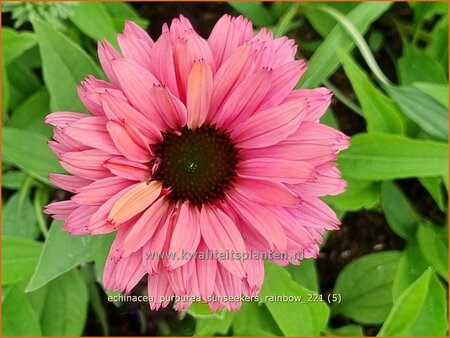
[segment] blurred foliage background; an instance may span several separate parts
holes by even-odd
[[[395,336],[448,335],[447,305],[448,273],[448,11],[447,2],[319,2],[148,3],[96,2],[46,3],[2,2],[2,323],[3,335],[305,335],[380,335]],[[117,47],[116,34],[121,31],[125,20],[134,20],[157,39],[162,24],[181,13],[188,17],[202,36],[207,37],[214,23],[225,13],[245,15],[254,22],[256,31],[263,26],[269,27],[276,36],[286,35],[299,42],[299,56],[308,59],[309,69],[297,86],[306,87],[326,86],[334,91],[333,103],[322,121],[352,135],[352,147],[339,156],[340,167],[349,183],[348,191],[339,196],[325,198],[342,220],[342,231],[327,234],[318,260],[306,260],[299,266],[282,267],[267,263],[262,296],[276,294],[316,296],[305,302],[244,303],[240,312],[210,314],[202,304],[196,304],[182,314],[169,309],[153,313],[145,303],[111,303],[101,285],[103,265],[112,240],[111,236],[73,237],[60,230],[61,222],[52,222],[41,212],[44,204],[68,197],[49,183],[47,174],[63,171],[46,144],[52,130],[42,121],[49,112],[59,110],[86,111],[76,95],[76,85],[88,74],[103,77],[96,54],[96,41],[105,38]],[[145,294],[145,285],[139,285],[132,294]]]

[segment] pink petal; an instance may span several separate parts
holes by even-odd
[[[121,57],[113,47],[104,39],[103,43],[99,42],[97,45],[99,58],[102,68],[109,79],[112,83],[117,85],[119,83],[116,75],[112,67],[113,61],[121,59]]]
[[[66,201],[61,201],[52,203],[45,206],[44,211],[47,214],[52,215],[53,218],[59,220],[64,220],[75,210],[80,206],[72,200],[64,200]]]
[[[131,59],[149,70],[151,66],[152,47],[154,43],[150,36],[143,29],[133,22],[129,21],[126,21],[123,33],[118,35],[118,41],[122,52],[125,57]]]
[[[60,174],[49,174],[49,178],[52,183],[58,187],[64,190],[74,193],[79,189],[92,183],[92,180],[90,180],[75,176]]]
[[[149,182],[143,182],[136,185],[117,200],[110,212],[108,218],[113,224],[120,224],[130,219],[151,205],[159,196],[161,192],[161,183],[154,181]]]
[[[217,260],[213,259],[206,259],[202,260],[198,259],[196,261],[196,267],[198,284],[201,296],[205,301],[210,296],[211,296],[214,290],[216,273],[217,271]],[[201,254],[206,255],[208,249],[203,240],[202,240],[198,248],[198,253]]]
[[[300,199],[293,193],[282,183],[254,178],[248,177],[239,177],[234,181],[235,190],[250,200],[260,203],[288,207],[295,207],[299,205]]]
[[[140,130],[148,139],[152,143],[157,143],[163,140],[159,128],[145,116],[143,114],[136,110],[125,101],[113,95],[112,96],[108,90],[106,93],[101,96],[101,103],[107,117],[111,120],[118,122],[124,122]]]
[[[106,128],[106,124],[108,120],[105,116],[93,116],[89,117],[86,117],[77,121],[64,129],[63,133],[80,143],[89,147],[101,150],[111,154],[119,155],[120,153],[112,141]]]
[[[139,250],[150,240],[161,222],[165,222],[168,208],[166,199],[160,198],[155,201],[139,218],[137,222],[133,226],[125,238],[123,245],[124,254],[125,256],[132,252]]]
[[[194,129],[200,126],[205,122],[208,112],[212,94],[213,86],[213,75],[210,67],[204,61],[194,62],[194,63],[188,79],[187,88],[187,113],[188,117],[187,124],[189,128]]]
[[[88,115],[82,113],[72,112],[55,112],[50,114],[45,117],[45,123],[48,124],[52,125],[58,128],[64,128],[79,120],[83,118],[86,118]]]
[[[92,216],[99,207],[93,206],[82,205],[80,206],[68,216],[63,227],[67,232],[73,235],[86,235],[90,233],[88,229],[88,225],[90,220]]]
[[[159,274],[151,275],[148,276],[148,294],[153,300],[149,302],[151,310],[157,310],[162,307],[162,308],[166,307],[170,302],[170,296],[174,294],[169,283],[166,270],[162,270]]]
[[[237,193],[233,193],[228,195],[230,197],[228,202],[233,208],[237,214],[239,214],[249,227],[253,228],[263,236],[269,244],[272,251],[275,247],[280,251],[286,250],[286,237],[282,227],[277,220],[277,218],[269,212],[261,205],[257,203],[248,201]]]
[[[251,39],[253,32],[252,23],[242,16],[234,17],[233,17],[225,13],[217,22],[213,28],[209,37],[208,42],[214,57],[216,65],[220,65],[240,46],[245,42]]]
[[[270,83],[271,71],[263,70],[249,76],[240,82],[232,91],[223,106],[214,117],[213,120],[219,128],[228,128],[229,125],[234,122],[237,124],[244,121],[256,111],[270,88]]]
[[[229,217],[219,209],[205,205],[202,208],[200,218],[200,225],[202,237],[209,249],[216,250],[220,254],[230,251],[242,255],[246,250],[244,241],[237,227]],[[234,275],[241,278],[245,276],[245,273],[242,261],[227,259],[223,259],[218,261],[229,271]]]
[[[241,280],[226,269],[226,267],[219,265],[216,277],[215,294],[218,296],[229,296],[232,300],[235,296],[238,300],[242,292],[241,289]],[[228,311],[237,311],[241,305],[241,301],[224,301],[220,303],[224,305]]]
[[[115,157],[105,162],[103,166],[109,170],[112,173],[123,178],[135,181],[148,181],[151,177],[151,172],[149,166],[144,164],[128,160],[122,157]]]
[[[302,101],[290,102],[279,106],[262,111],[257,112],[235,128],[231,134],[233,138],[240,148],[263,148],[277,143],[285,139],[297,130],[306,113],[307,102],[304,100]]]
[[[75,201],[79,204],[94,205],[100,205],[112,197],[116,194],[132,184],[135,183],[120,177],[109,177],[95,181],[90,184],[78,189],[76,195],[71,198]]]
[[[330,90],[326,88],[317,88],[315,89],[298,89],[294,90],[286,97],[285,102],[290,102],[288,101],[307,98],[309,106],[307,112],[306,121],[319,122],[320,117],[326,112],[330,104],[331,100],[332,94]]]
[[[250,297],[253,297],[259,294],[264,278],[264,260],[250,259],[245,262],[246,266],[246,270],[248,274],[242,285],[243,293]]]
[[[173,291],[178,295],[192,295],[192,284],[191,280],[194,271],[195,265],[194,261],[188,261],[184,265],[173,270],[168,270],[167,276]]]
[[[184,126],[187,121],[187,113],[186,108],[182,102],[170,93],[167,89],[160,87],[154,87],[149,90],[149,99],[147,108],[148,110],[147,117],[157,125],[161,130],[172,129],[178,129]]]
[[[192,257],[195,255],[201,237],[199,220],[200,212],[195,206],[191,205],[187,202],[180,205],[178,220],[175,224],[170,243],[169,252],[176,253],[176,259],[169,259],[167,266],[169,270],[175,269],[185,264],[190,260],[186,259],[183,259],[183,252]]]
[[[113,121],[107,122],[106,128],[112,141],[117,148],[123,156],[132,161],[140,162],[144,163],[149,162],[152,156],[151,155],[149,146],[144,136],[138,131],[132,128]]]
[[[81,82],[77,89],[78,95],[83,103],[93,115],[98,116],[104,116],[105,114],[101,105],[100,98],[99,94],[103,94],[107,91],[114,93],[114,95],[125,100],[126,99],[122,91],[118,90],[116,86],[108,82],[103,81],[95,78],[90,74],[85,80]]]
[[[256,158],[254,159],[246,160],[239,162],[238,174],[241,176],[250,176],[259,178],[275,180],[281,182],[294,184],[303,182],[315,176],[314,168],[308,162],[285,160],[270,158]]]
[[[104,163],[111,158],[111,155],[102,151],[94,149],[75,152],[69,152],[65,153],[60,156],[60,163],[66,170],[72,174],[88,179],[99,179],[104,178],[110,176],[110,172],[105,168],[103,166]]]

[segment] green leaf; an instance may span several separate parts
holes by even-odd
[[[427,45],[426,51],[431,57],[439,62],[445,69],[448,73],[448,13],[442,17],[442,18],[435,26],[431,34],[431,42]]]
[[[2,217],[2,235],[8,235],[28,238],[35,239],[39,234],[39,230],[34,212],[33,207],[28,195],[21,197],[21,194],[18,192],[9,198],[3,210]]]
[[[255,302],[247,302],[242,304],[240,311],[234,315],[232,326],[234,336],[282,336],[282,334],[276,323],[264,304],[259,304]]]
[[[448,139],[448,112],[445,107],[433,98],[420,90],[411,86],[403,86],[399,87],[391,86],[385,86],[386,90],[399,106],[407,117],[416,123],[425,131],[437,139],[446,140]]]
[[[224,311],[222,318],[213,317],[205,318],[200,318],[196,319],[195,336],[201,336],[222,335],[226,335],[230,329],[233,318],[235,314],[230,312]]]
[[[23,172],[18,170],[4,172],[2,172],[2,187],[9,189],[17,190],[21,188],[25,180],[25,179],[29,176],[24,173]],[[30,184],[32,185],[30,186],[35,186],[39,185],[38,181],[33,180]]]
[[[406,43],[403,47],[403,55],[398,60],[397,64],[400,81],[402,85],[410,85],[414,82],[428,82],[444,84],[447,83],[446,75],[444,70],[441,65],[426,54],[425,52],[410,44]]]
[[[87,314],[88,296],[88,291],[85,283],[78,271],[73,270],[51,281],[47,286],[47,290],[40,320],[43,336],[80,336],[83,332]]]
[[[327,332],[331,334],[328,335],[335,336],[364,336],[364,334],[362,326],[354,324],[350,324],[337,328],[328,329]]]
[[[420,90],[425,93],[432,97],[441,104],[448,109],[449,105],[449,100],[448,96],[449,90],[448,84],[442,84],[427,82],[413,82],[412,85]]]
[[[339,53],[339,57],[346,73],[358,98],[367,122],[367,130],[370,132],[381,132],[397,134],[402,134],[404,131],[404,127],[401,113],[391,99],[385,95],[373,85],[360,66],[351,58],[348,55]]]
[[[430,265],[427,259],[423,256],[415,239],[413,238],[407,242],[406,248],[402,253],[399,263],[397,273],[394,279],[392,292],[394,303],[407,288],[417,279],[421,276]]]
[[[10,99],[10,86],[8,78],[7,69],[3,60],[1,64],[2,68],[2,113],[3,121],[6,121],[9,107]]]
[[[380,186],[379,182],[357,180],[353,179],[348,179],[347,182],[348,186],[345,192],[336,196],[327,196],[323,199],[327,202],[331,204],[336,208],[340,210],[353,211],[357,211],[363,209],[371,209],[380,202]]]
[[[321,35],[325,37],[329,34],[336,25],[336,21],[328,15],[324,14],[323,12],[317,11],[306,11],[305,15],[316,31]],[[359,4],[356,2],[325,2],[322,4],[325,4],[336,9],[342,13],[347,14]]]
[[[245,16],[253,22],[257,26],[269,26],[275,23],[275,21],[270,11],[265,8],[261,2],[239,2],[231,1],[227,3],[241,14]]]
[[[445,301],[446,297],[445,290],[431,269],[427,269],[416,281],[405,290],[395,303],[393,308],[377,336],[411,336],[418,335],[441,336],[445,335],[448,326]]]
[[[265,303],[269,311],[283,334],[283,335],[306,336],[319,335],[328,322],[329,314],[329,308],[323,301],[309,302],[310,295],[315,295],[315,292],[301,286],[293,281],[291,277],[287,271],[281,267],[272,263],[266,262],[265,266],[266,274],[266,278],[260,294],[260,302]],[[290,302],[282,302],[276,301],[276,297],[281,295],[298,297],[302,300]]]
[[[341,295],[342,301],[339,303],[334,303],[332,307],[333,314],[341,314],[363,324],[375,324],[382,323],[386,318],[392,306],[392,285],[399,261],[401,253],[393,251],[383,251],[385,252],[374,253],[363,256],[346,265],[339,275],[336,282],[333,292]]]
[[[38,261],[38,259],[42,249],[42,243],[27,238],[2,235],[2,285],[11,284],[27,280],[31,277]]]
[[[68,38],[45,23],[37,21],[33,23],[40,49],[43,66],[43,73],[45,82],[50,94],[51,100],[51,108],[53,111],[62,110],[85,112],[86,110],[78,98],[76,89],[79,82],[89,74],[100,77],[101,71],[86,52]]]
[[[423,177],[418,179],[421,183],[423,185],[433,198],[440,210],[444,211],[445,209],[445,198],[442,186],[442,178],[438,177]]]
[[[324,35],[325,39],[310,59],[308,63],[309,69],[302,77],[297,87],[305,87],[312,88],[319,85],[336,71],[339,65],[339,60],[335,52],[339,49],[343,52],[350,52],[356,43],[338,23],[328,35]],[[379,18],[382,14],[388,10],[392,3],[388,2],[369,2],[365,3],[361,3],[348,13],[347,19],[352,22],[359,31],[363,34],[367,31],[372,23]]]
[[[80,2],[79,5],[73,8],[73,15],[69,18],[80,30],[95,41],[100,41],[105,39],[115,47],[118,47],[117,38],[117,34],[118,32],[110,14],[106,9],[103,3],[99,2]]]
[[[347,150],[343,151],[339,156],[340,169],[342,170],[344,177],[363,180],[384,180],[400,178],[415,177],[448,176],[448,144],[441,142],[420,140],[416,140],[396,135],[368,134],[363,133],[352,137],[351,142],[351,147]]]
[[[299,284],[304,287],[310,290],[317,292],[319,291],[318,283],[317,268],[316,270],[315,260],[311,259],[305,259],[301,261],[300,266],[290,264],[285,268],[290,274],[292,279]]]
[[[17,109],[27,98],[33,94],[38,90],[41,89],[42,85],[36,74],[33,73],[32,69],[25,65],[16,61],[12,61],[7,67],[8,78],[10,87],[10,100],[11,98],[10,106],[11,110]]]
[[[34,133],[41,134],[47,137],[51,137],[52,130],[51,126],[44,124],[45,115],[49,114],[50,109],[49,104],[49,96],[47,90],[43,88],[27,99],[21,106],[17,108],[6,126],[29,131]]]
[[[6,65],[10,62],[15,59],[29,49],[36,45],[36,40],[34,34],[27,32],[22,32],[20,33],[13,29],[6,27],[2,27],[2,60]]]
[[[401,237],[407,240],[415,237],[415,232],[418,225],[418,218],[407,198],[399,188],[392,181],[386,181],[382,183],[381,192],[381,200],[384,213],[389,225],[394,232]]]
[[[82,263],[92,260],[98,249],[102,236],[72,236],[61,229],[62,222],[58,221],[54,221],[51,226],[48,236],[46,240],[35,271],[26,289],[27,293],[41,287],[61,275]]]
[[[56,173],[64,171],[58,162],[55,156],[47,145],[47,137],[27,131],[8,127],[4,127],[2,132],[3,158],[6,162],[15,165],[33,177],[45,183],[50,184],[50,183],[47,177],[49,173],[55,172]]]
[[[121,31],[124,26],[124,22],[127,20],[131,20],[143,28],[145,29],[149,26],[149,21],[140,17],[138,12],[133,8],[131,4],[123,2],[102,2],[105,8],[109,13],[112,19],[117,31]]]
[[[447,226],[439,227],[427,222],[420,223],[417,233],[417,240],[420,248],[424,256],[429,260],[441,277],[448,281],[448,228]]]
[[[39,323],[39,319],[37,315],[23,291],[22,288],[22,284],[11,286],[7,296],[2,303],[2,336],[42,336],[42,332]]]

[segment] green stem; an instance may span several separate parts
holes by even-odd
[[[48,198],[48,195],[46,191],[44,196],[44,192],[41,189],[38,189],[35,194],[34,196],[33,205],[36,218],[40,229],[45,238],[47,238],[49,233],[46,220],[45,219],[42,210],[43,206],[46,202]]]
[[[279,37],[284,35],[288,32],[289,28],[291,25],[294,18],[298,13],[300,7],[300,3],[296,2],[298,3],[293,3],[286,11],[280,19],[278,23],[274,32],[275,37]]]

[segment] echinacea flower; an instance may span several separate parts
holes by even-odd
[[[294,41],[284,37],[276,39],[264,28],[254,37],[251,22],[244,18],[225,15],[218,21],[207,40],[199,36],[185,17],[181,16],[163,27],[161,37],[155,42],[133,22],[127,22],[123,33],[118,36],[121,55],[106,42],[98,44],[99,58],[109,83],[90,76],[79,85],[79,97],[93,115],[71,112],[55,112],[46,117],[46,122],[55,126],[53,139],[49,144],[63,167],[72,175],[53,174],[49,176],[55,185],[74,194],[69,200],[52,203],[46,207],[46,212],[65,222],[63,228],[73,235],[117,233],[105,265],[103,281],[105,288],[129,293],[143,277],[147,277],[151,309],[169,305],[171,296],[194,296],[207,302],[213,311],[225,306],[229,310],[240,309],[240,295],[253,296],[258,295],[264,276],[263,255],[255,257],[254,253],[279,253],[269,258],[281,265],[298,264],[302,258],[316,257],[325,230],[337,230],[339,222],[334,213],[319,197],[341,193],[346,187],[335,162],[338,151],[348,147],[348,137],[339,131],[318,122],[330,104],[331,94],[328,89],[293,89],[306,69],[305,61],[295,60],[296,46]],[[178,299],[176,309],[187,308],[192,301]],[[243,257],[251,251],[251,257]]]

